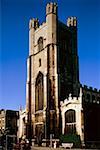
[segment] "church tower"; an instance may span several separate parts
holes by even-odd
[[[77,21],[75,17],[68,18],[67,25],[62,23],[58,20],[57,9],[57,3],[48,3],[46,7],[46,21],[39,26],[39,19],[31,19],[29,25],[29,56],[27,60],[27,72],[26,95],[26,100],[27,120],[27,124],[26,128],[27,138],[34,138],[34,136],[39,136],[41,132],[44,138],[50,138],[51,133],[56,139],[59,135],[61,122],[60,117],[60,101],[65,99],[71,92],[73,95],[78,96],[79,80],[78,58],[77,53]]]
[[[46,22],[39,26],[39,20],[37,19],[31,19],[29,25],[29,52],[29,56],[27,62],[27,95],[26,100],[28,116],[28,124],[31,120],[31,128],[33,128],[33,135],[31,136],[39,135],[41,131],[43,134],[44,138],[49,138],[50,133],[55,135],[55,137],[59,127],[59,118],[58,97],[58,87],[57,66],[57,19],[58,21],[57,14],[57,7],[56,3],[48,3],[46,9]]]

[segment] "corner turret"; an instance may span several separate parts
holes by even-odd
[[[75,17],[69,17],[67,20],[67,26],[70,27],[77,27],[77,18]]]
[[[34,19],[30,19],[29,25],[29,29],[34,28],[36,30],[39,26],[39,21],[36,17],[36,19],[32,18]]]
[[[50,2],[52,3],[48,3],[46,7],[46,15],[53,13],[53,14],[57,14],[57,5],[58,4],[54,3]]]

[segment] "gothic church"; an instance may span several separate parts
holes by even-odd
[[[65,24],[58,20],[57,7],[57,3],[48,3],[46,7],[46,22],[44,22],[40,25],[38,19],[31,19],[29,23],[29,55],[27,61],[27,72],[26,95],[26,100],[27,120],[26,133],[28,138],[31,133],[31,138],[38,136],[42,131],[43,135],[43,138],[46,139],[50,138],[50,134],[54,135],[54,138],[59,138],[59,134],[64,134],[76,132],[80,135],[82,141],[95,140],[100,140],[100,128],[98,132],[97,127],[96,129],[97,124],[89,128],[93,118],[93,114],[100,113],[100,91],[96,91],[98,90],[86,87],[82,87],[79,80],[79,62],[77,46],[77,21],[76,17],[69,17],[67,20],[66,24]],[[97,138],[91,137],[91,133],[90,129],[91,130]],[[100,125],[100,119],[95,120],[99,123],[98,128]],[[92,115],[89,112],[89,110],[94,110]],[[87,121],[91,121],[87,124]],[[88,120],[89,115],[90,119]]]

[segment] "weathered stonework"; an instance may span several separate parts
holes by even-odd
[[[49,138],[51,133],[52,134],[56,137],[60,136],[57,134],[60,133],[60,101],[69,95],[69,89],[71,89],[71,93],[78,96],[79,92],[77,87],[77,91],[75,90],[77,86],[79,88],[78,69],[77,42],[75,46],[73,43],[73,39],[74,40],[76,41],[77,35],[77,27],[75,23],[76,22],[76,18],[71,17],[71,21],[67,25],[63,25],[62,23],[58,21],[57,8],[57,4],[55,3],[48,3],[46,9],[46,22],[45,22],[41,25],[39,25],[39,20],[37,19],[31,19],[29,25],[29,56],[27,62],[27,74],[26,97],[26,107],[28,118],[28,127],[33,127],[33,131],[32,136],[34,137],[37,133],[38,132],[42,132],[39,130],[42,130],[44,137],[45,138]],[[43,79],[40,80],[42,81],[37,81],[40,74],[43,75]],[[39,97],[43,98],[43,102],[41,102]],[[71,42],[69,42],[67,47],[67,42],[70,41],[69,37],[70,39],[71,37]],[[75,77],[73,79],[72,74],[73,73]],[[40,103],[42,103],[43,106],[40,106]],[[62,85],[65,89],[63,91]],[[41,82],[42,83],[37,83],[37,82]],[[65,62],[66,60],[67,58],[67,62]],[[39,94],[38,96],[38,92],[39,90]],[[66,38],[67,35],[67,40]],[[75,64],[73,63],[76,62]],[[71,67],[66,67],[69,66]],[[71,69],[72,71],[69,70]],[[68,79],[67,77],[68,74]],[[40,107],[42,108],[37,108]]]

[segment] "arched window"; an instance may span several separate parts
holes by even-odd
[[[43,48],[43,37],[40,37],[38,40],[38,51],[41,51]]]
[[[76,122],[75,111],[73,110],[68,110],[65,114],[65,133],[68,134],[76,133]]]
[[[40,71],[36,79],[35,90],[35,109],[36,111],[44,109],[43,108],[43,75]]]
[[[90,101],[90,94],[87,94],[86,99],[88,101]]]

